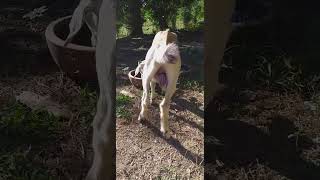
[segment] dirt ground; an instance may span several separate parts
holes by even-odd
[[[137,120],[140,109],[139,110],[141,95],[141,91],[130,85],[128,80],[118,88],[119,93],[124,91],[130,94],[133,98],[132,103],[127,106],[130,110],[132,116],[127,119],[118,118],[117,121],[117,179],[201,179],[203,176],[203,129],[203,110],[201,110],[201,105],[203,108],[203,92],[187,89],[179,89],[173,99],[170,111],[170,128],[172,137],[169,139],[164,139],[160,132],[160,123],[159,104],[162,99],[160,95],[157,96],[154,103],[150,108],[150,118],[141,124]]]
[[[310,106],[306,106],[306,100],[301,94],[293,93],[282,94],[273,92],[269,90],[258,90],[254,91],[246,89],[236,91],[228,89],[224,93],[215,103],[211,103],[206,111],[205,115],[206,121],[205,126],[206,142],[205,149],[206,165],[205,170],[207,179],[216,179],[214,177],[225,179],[319,179],[320,148],[319,137],[320,132],[319,113],[319,109],[310,109]],[[218,107],[218,111],[214,110]]]

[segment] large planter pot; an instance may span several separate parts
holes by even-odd
[[[97,79],[96,69],[95,62],[95,48],[91,46],[90,41],[90,32],[85,24],[83,27],[71,43],[64,47],[63,44],[69,32],[69,23],[71,19],[71,16],[67,16],[56,20],[49,24],[46,30],[45,35],[48,47],[55,63],[59,66],[60,69],[73,79],[79,80],[90,81],[96,81]]]

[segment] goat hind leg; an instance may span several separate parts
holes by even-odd
[[[150,104],[154,103],[153,102],[153,100],[155,96],[155,89],[156,83],[154,81],[150,81],[151,93],[150,100]]]
[[[168,134],[169,128],[168,122],[169,116],[169,111],[170,107],[171,99],[176,90],[176,81],[169,81],[166,91],[165,96],[161,103],[160,104],[160,120],[161,128],[160,130],[166,138],[167,137],[170,135]]]
[[[141,103],[141,110],[138,119],[140,121],[148,118],[148,110],[150,103],[150,101],[148,101],[150,97],[149,95],[150,91],[150,83],[153,76],[154,76],[158,69],[157,67],[145,66],[142,78],[143,93]]]

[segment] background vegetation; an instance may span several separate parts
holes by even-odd
[[[199,29],[202,27],[204,19],[204,0],[120,0],[118,5],[117,12],[118,21],[117,23],[118,37],[131,36],[140,36],[144,34],[150,34],[155,32],[161,30],[168,28],[175,30],[180,30],[182,29],[192,31]]]

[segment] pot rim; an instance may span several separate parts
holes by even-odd
[[[51,22],[46,29],[45,34],[46,39],[52,43],[58,46],[63,48],[70,49],[74,50],[81,51],[95,52],[95,48],[93,47],[85,46],[72,43],[71,42],[69,43],[65,46],[63,46],[64,42],[64,40],[63,40],[56,35],[54,31],[54,27],[58,24],[67,19],[71,19],[72,15],[63,17]]]
[[[143,78],[139,78],[132,75],[132,73],[136,70],[131,70],[128,74],[130,78],[138,80],[141,80]]]

